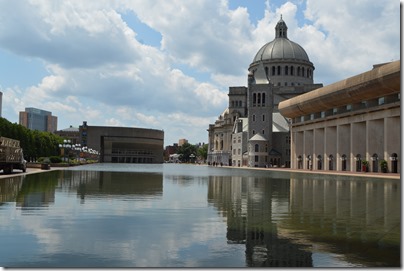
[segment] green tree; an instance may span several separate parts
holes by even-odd
[[[198,156],[202,159],[204,160],[202,161],[206,161],[208,152],[208,144],[204,144],[199,148],[198,149]]]
[[[21,125],[14,123],[9,122],[6,118],[0,118],[0,136],[2,136],[18,140],[20,141],[20,146],[23,148],[24,152],[25,159],[29,161],[35,161],[37,158],[42,157],[56,156],[59,155],[59,144],[63,142],[63,138],[49,132],[33,131]]]
[[[190,143],[186,143],[184,144],[178,148],[178,152],[177,153],[182,155],[181,157],[181,161],[184,162],[190,162],[191,160],[190,158],[191,154],[195,155],[196,157],[197,149],[195,145],[188,144]]]

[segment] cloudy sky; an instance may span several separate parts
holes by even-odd
[[[315,83],[329,84],[371,69],[373,64],[400,59],[400,3],[396,1],[348,0],[293,0],[288,2],[276,0],[192,0],[153,0],[97,0],[92,1],[70,0],[0,0],[0,90],[3,94],[2,116],[12,122],[18,122],[18,112],[30,106],[49,111],[58,118],[58,130],[72,126],[78,127],[84,120],[90,125],[135,127],[161,129],[165,132],[165,145],[171,145],[184,137],[191,143],[208,142],[208,135],[206,130],[227,107],[227,95],[229,86],[246,86],[248,67],[260,47],[274,39],[275,32],[274,28],[281,15],[288,26],[288,38],[302,46],[315,66],[314,77]]]

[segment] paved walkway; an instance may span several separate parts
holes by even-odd
[[[14,170],[12,174],[4,174],[2,170],[0,170],[0,179],[14,177],[16,176],[27,175],[42,172],[54,170],[63,170],[63,168],[54,167],[50,167],[52,168],[48,170],[43,170],[39,168],[27,168],[26,172],[25,173],[20,170]]]

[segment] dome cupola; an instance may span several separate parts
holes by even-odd
[[[275,39],[261,47],[255,56],[252,63],[250,64],[249,71],[254,73],[258,68],[261,63],[264,65],[268,77],[274,85],[286,86],[288,85],[313,84],[313,75],[314,67],[305,50],[298,44],[288,39],[288,28],[281,15],[281,17],[275,28]]]
[[[275,28],[276,36],[276,38],[287,38],[287,29],[288,29],[285,22],[283,20],[281,14],[281,18],[280,20],[277,24]]]

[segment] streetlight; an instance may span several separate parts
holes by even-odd
[[[77,153],[76,154],[76,158],[79,163],[79,159],[81,150],[81,144],[78,144],[78,143],[74,145],[74,148]]]
[[[191,160],[191,164],[192,163],[196,162],[194,161],[195,155],[192,153],[190,156]]]
[[[66,160],[66,154],[68,150],[72,148],[71,141],[68,139],[64,139],[63,142],[63,144],[59,144],[59,149],[60,147],[63,151],[64,161],[66,162],[67,158]]]

